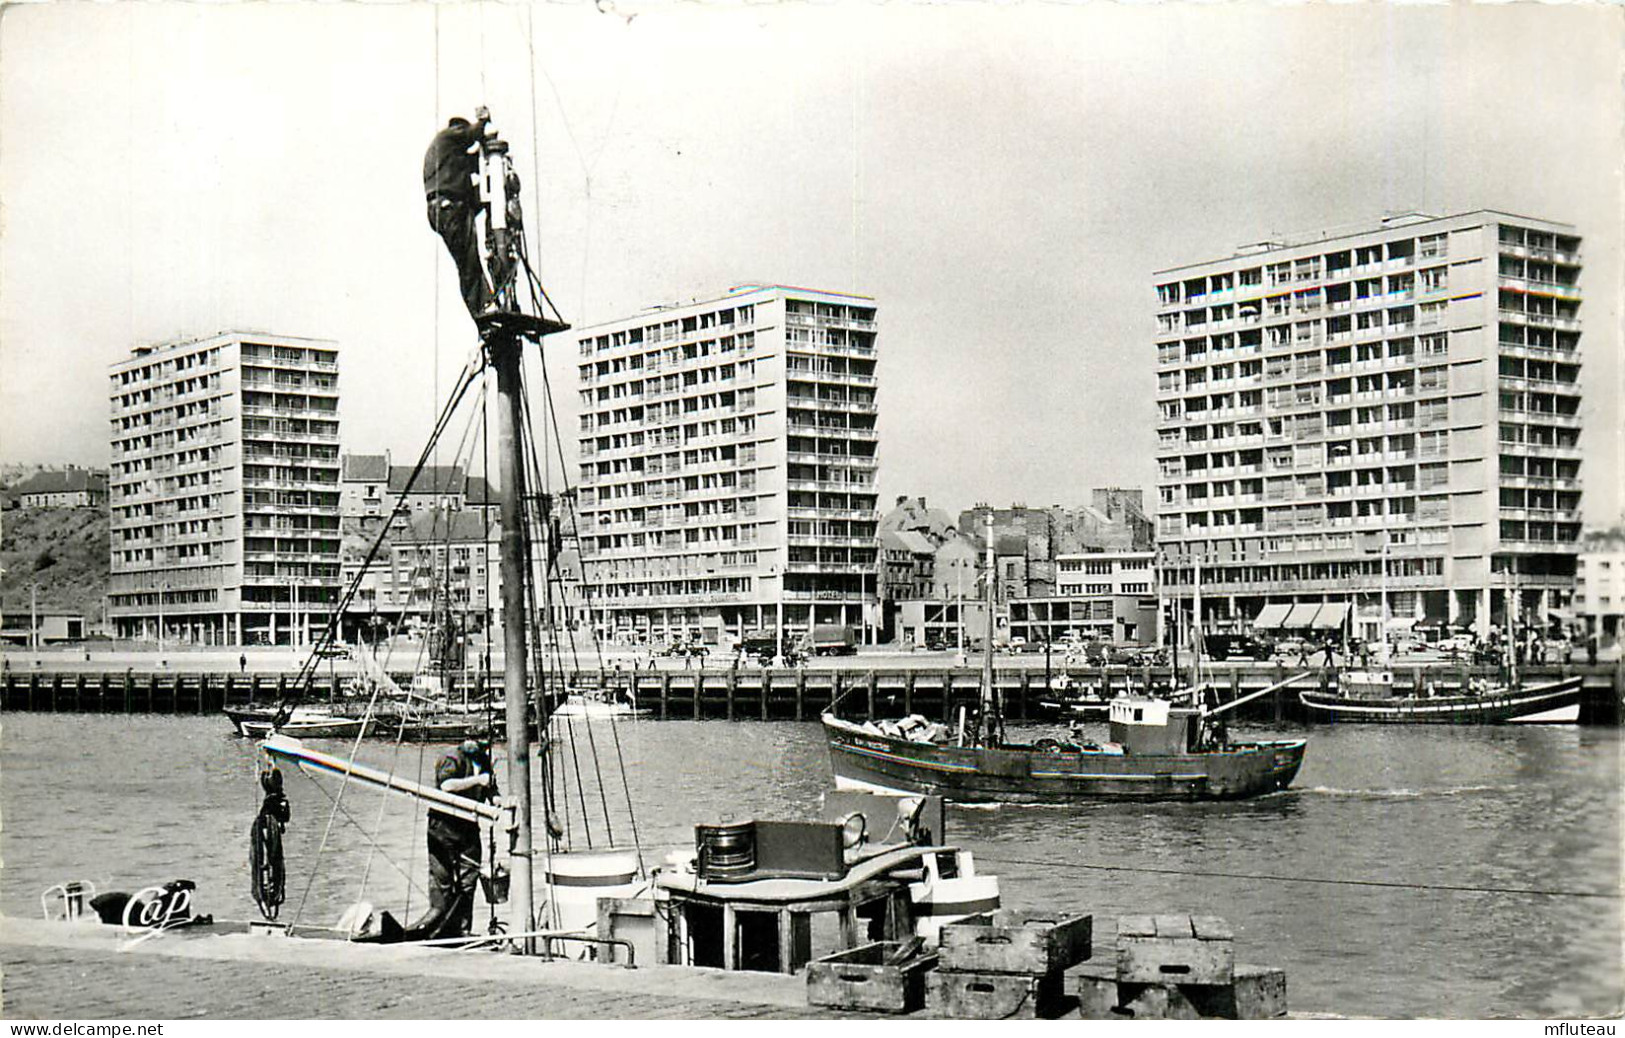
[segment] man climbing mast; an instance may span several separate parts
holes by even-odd
[[[477,320],[494,310],[493,296],[482,261],[477,221],[481,202],[476,185],[480,170],[479,146],[488,122],[488,111],[482,107],[477,112],[477,123],[473,124],[460,116],[451,118],[446,127],[435,135],[425,155],[423,177],[429,224],[442,238],[457,267],[461,293],[471,315]]]
[[[522,346],[570,327],[556,316],[525,312],[514,282],[523,266],[534,311],[549,302],[528,261],[520,229],[519,182],[512,169],[506,142],[488,128],[489,112],[483,107],[477,110],[478,126],[458,127],[456,119],[437,135],[425,163],[426,194],[431,198],[430,223],[440,232],[458,265],[465,301],[479,328],[485,360],[496,373],[497,454],[502,492],[499,511],[502,618],[509,788],[514,810],[510,933],[515,935],[517,951],[530,952],[536,947],[530,933],[539,921],[534,908],[531,782],[529,769],[532,690],[528,665],[526,579],[529,572],[527,535],[534,517],[527,514],[526,461],[521,431],[526,423]],[[485,246],[483,255],[477,243],[482,229]],[[545,726],[546,716],[537,710],[536,721]]]
[[[467,308],[487,341],[498,327],[507,335],[538,340],[543,336],[568,329],[566,322],[540,313],[544,303],[551,306],[525,255],[520,197],[521,184],[509,157],[509,145],[492,129],[489,111],[483,106],[477,109],[475,124],[456,116],[434,137],[424,159],[424,181],[430,226],[440,234],[458,269],[460,288]],[[536,313],[526,313],[517,283],[523,267]]]

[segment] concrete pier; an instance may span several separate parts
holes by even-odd
[[[842,716],[858,719],[915,712],[947,722],[959,705],[976,702],[981,672],[975,667],[844,668],[786,669],[578,670],[556,677],[549,686],[566,688],[633,687],[639,702],[659,719],[814,720],[834,701]],[[275,705],[294,690],[296,673],[223,673],[130,669],[119,673],[44,668],[7,671],[0,679],[0,711],[95,713],[213,714],[228,706]],[[1553,665],[1524,668],[1524,679],[1532,683],[1577,673],[1584,677],[1581,723],[1620,724],[1625,690],[1625,665],[1609,663],[1592,666]],[[1048,696],[1042,660],[1001,659],[994,677],[1004,695],[1007,717],[1015,722],[1041,717],[1040,701]],[[1073,687],[1093,686],[1108,694],[1173,679],[1167,667],[1051,667],[1050,676],[1068,675]],[[1448,663],[1399,664],[1394,667],[1396,692],[1404,693],[1432,682],[1442,694],[1464,686],[1474,677],[1495,681],[1496,670]],[[1258,690],[1298,673],[1298,668],[1274,663],[1223,665],[1213,673],[1228,699]],[[1317,684],[1317,676],[1241,707],[1242,720],[1273,722],[1307,720],[1296,693]],[[342,707],[343,679],[319,673],[301,701]],[[489,687],[500,693],[501,677],[493,674]]]
[[[406,1019],[823,1019],[862,1016],[807,1006],[805,978],[650,965],[632,968],[524,958],[493,952],[354,945],[339,941],[180,930],[135,943],[118,927],[0,918],[0,1015],[8,1019],[277,1019],[281,1018]]]

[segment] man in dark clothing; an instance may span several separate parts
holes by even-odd
[[[451,816],[431,808],[428,813],[427,836],[430,877],[430,904],[427,914],[409,928],[409,939],[419,940],[466,935],[471,931],[474,894],[482,858],[479,823]],[[489,735],[484,735],[479,739],[469,739],[437,761],[435,772],[436,785],[442,791],[485,802],[496,796],[495,778],[491,771]]]
[[[425,155],[423,175],[429,225],[442,237],[458,270],[461,293],[471,315],[478,319],[492,311],[492,295],[481,261],[477,219],[481,205],[475,181],[479,173],[479,158],[475,147],[482,138],[488,117],[485,109],[480,108],[475,125],[460,117],[451,117],[447,126],[436,134]]]

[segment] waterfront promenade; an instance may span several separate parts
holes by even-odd
[[[651,965],[631,969],[561,961],[549,962],[490,952],[451,952],[414,948],[351,945],[337,941],[178,931],[132,945],[120,928],[90,924],[74,925],[5,917],[0,920],[0,1014],[9,1019],[275,1019],[286,1018],[401,1019],[824,1019],[858,1017],[806,1005],[804,977],[697,970]]]

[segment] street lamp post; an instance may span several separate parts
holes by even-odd
[[[31,605],[30,620],[30,650],[37,653],[39,647],[37,610],[37,592],[38,586],[37,582],[30,582],[30,601]]]

